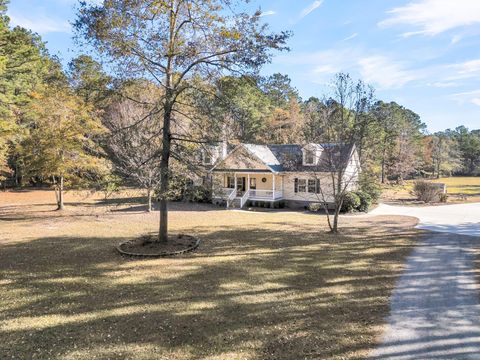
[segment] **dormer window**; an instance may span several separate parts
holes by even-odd
[[[315,151],[312,149],[304,149],[304,165],[315,165]]]

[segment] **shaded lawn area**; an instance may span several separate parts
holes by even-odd
[[[172,204],[171,225],[173,231],[198,235],[203,241],[197,252],[171,259],[147,260],[125,260],[114,251],[114,246],[124,240],[157,229],[158,215],[131,211],[102,212],[90,199],[67,198],[72,204],[64,214],[50,211],[55,207],[46,203],[45,191],[20,195],[0,197],[0,358],[79,359],[318,359],[363,359],[376,343],[388,311],[388,299],[406,256],[421,233],[413,229],[414,219],[385,217],[368,218],[355,216],[342,218],[344,234],[336,236],[326,234],[325,218],[320,215],[286,211],[257,213],[221,210],[207,205]]]

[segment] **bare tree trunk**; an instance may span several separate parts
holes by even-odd
[[[64,184],[64,179],[62,175],[60,178],[60,182],[58,186],[58,206],[57,210],[64,210],[63,190]]]
[[[148,204],[147,211],[150,212],[152,211],[152,191],[151,187],[148,187],[147,190],[147,198]]]
[[[331,232],[336,234],[337,232],[338,234],[338,223],[339,211],[339,207],[335,209],[334,217],[333,221],[333,225],[331,229]]]
[[[162,156],[160,164],[161,179],[160,184],[160,196],[159,200],[160,220],[158,241],[162,243],[168,243],[168,206],[167,195],[169,187],[169,161],[171,149],[171,142],[170,125],[172,112],[173,96],[171,86],[172,78],[172,74],[167,74],[166,89],[166,96],[164,108],[162,147]]]
[[[385,184],[385,170],[386,152],[386,141],[384,141],[382,153],[381,171],[381,183],[384,184]]]
[[[382,159],[381,170],[381,183],[384,184],[385,184],[385,161],[386,160]]]
[[[335,207],[333,219],[333,224],[334,225],[330,226],[331,232],[335,234],[338,233],[338,228],[339,216],[343,203],[343,199],[340,199],[340,201],[335,200]]]
[[[58,187],[55,176],[52,176],[53,186],[54,184],[54,190],[56,201],[57,207],[59,203]]]

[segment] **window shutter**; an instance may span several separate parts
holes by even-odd
[[[317,194],[320,193],[320,180],[318,179],[316,179],[316,192]]]
[[[298,178],[295,178],[294,181],[294,192],[297,193],[298,193]]]

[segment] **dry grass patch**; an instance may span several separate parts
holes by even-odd
[[[122,207],[112,209],[92,198],[77,199],[67,198],[68,211],[60,215],[46,199],[53,194],[33,192],[9,195],[0,210],[0,352],[4,358],[75,359],[95,358],[178,359],[363,359],[374,345],[388,311],[388,299],[405,259],[420,233],[413,228],[416,220],[405,218],[352,216],[342,218],[344,234],[336,236],[326,234],[325,218],[321,215],[285,211],[258,213],[220,210],[212,206],[173,204],[171,215],[172,232],[193,234],[202,238],[202,245],[195,253],[171,259],[125,260],[113,250],[117,243],[157,229],[158,216]]]

